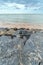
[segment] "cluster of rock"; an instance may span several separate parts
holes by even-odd
[[[21,29],[13,28],[10,29],[6,28],[0,28],[0,65],[43,65],[43,30],[40,30],[36,29],[36,30],[33,29],[29,30],[31,29],[19,28]]]

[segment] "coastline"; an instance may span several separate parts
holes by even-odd
[[[24,28],[35,29],[43,29],[43,24],[36,24],[24,23],[0,23],[0,28]]]

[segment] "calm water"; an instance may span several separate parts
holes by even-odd
[[[43,22],[43,15],[39,15],[31,14],[0,14],[0,22],[5,22],[16,23],[20,22],[20,23],[25,22],[28,23],[26,22],[31,23],[42,24]]]

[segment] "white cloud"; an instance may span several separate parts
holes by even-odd
[[[4,3],[0,5],[0,13],[26,13],[37,12],[37,10],[38,10],[43,6],[39,3],[38,3],[34,5],[32,3],[30,4],[26,7],[26,5],[24,4],[10,3]],[[39,6],[40,5],[42,6]]]
[[[38,10],[40,7],[29,7],[29,9],[36,10],[34,9]]]
[[[25,5],[23,4],[11,3],[4,3],[5,6],[10,7],[16,7],[22,9],[26,8],[25,7]]]

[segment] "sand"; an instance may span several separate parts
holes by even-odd
[[[1,27],[6,28],[6,27],[9,28],[16,28],[14,27],[19,28],[24,28],[35,29],[43,29],[43,24],[35,24],[23,23],[0,23],[0,29]]]

